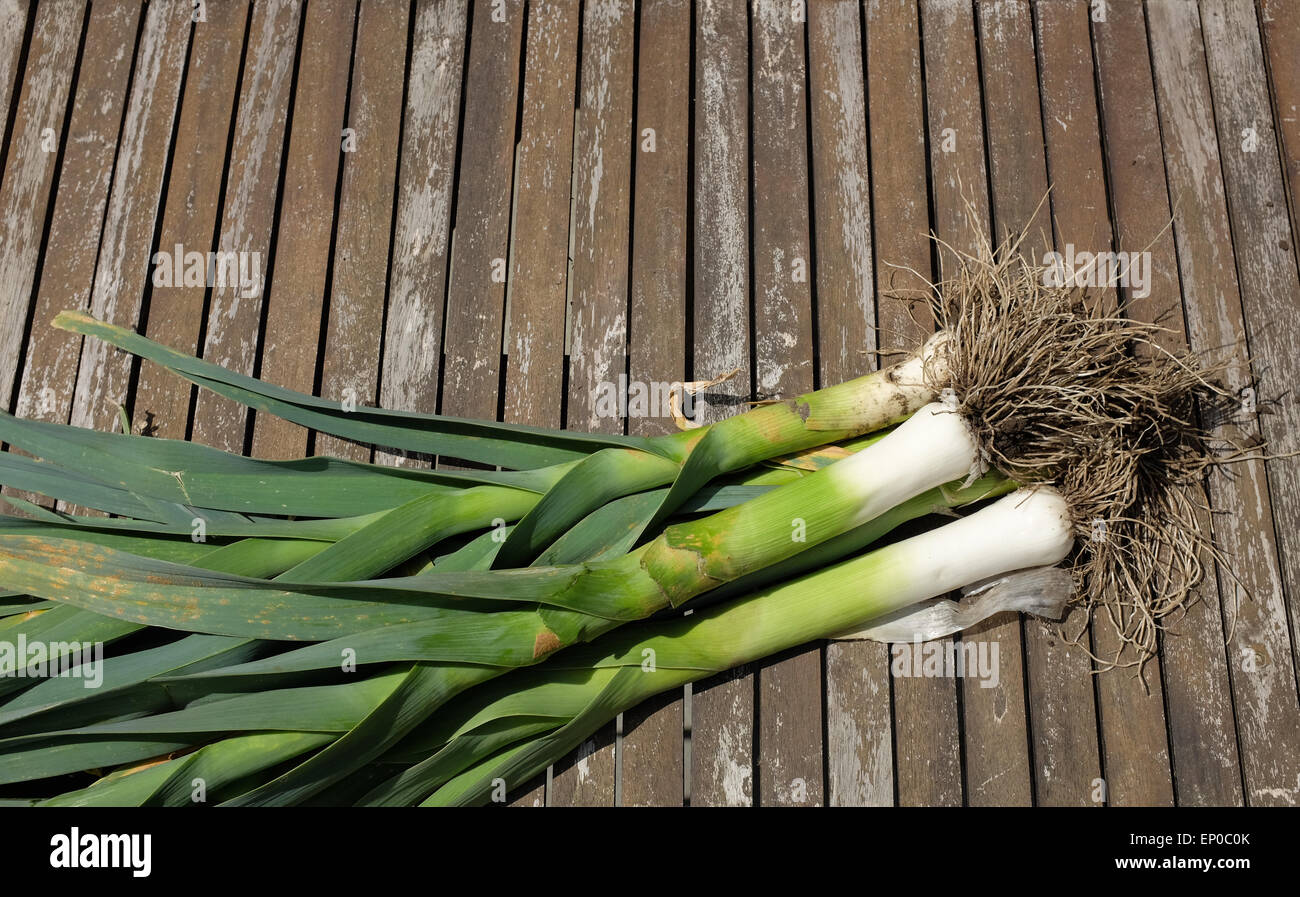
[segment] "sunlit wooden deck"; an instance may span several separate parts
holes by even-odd
[[[369,458],[361,448],[243,410],[47,325],[58,310],[78,307],[247,373],[299,389],[362,403],[577,428],[661,432],[668,416],[607,417],[595,405],[601,382],[670,382],[741,369],[701,407],[703,419],[729,414],[753,398],[796,393],[870,370],[875,354],[923,335],[902,301],[885,294],[941,272],[929,231],[960,249],[975,240],[962,198],[993,231],[1028,225],[1078,252],[1150,251],[1149,282],[1119,288],[1137,315],[1170,312],[1194,348],[1247,347],[1265,411],[1250,422],[1279,454],[1300,449],[1300,295],[1294,239],[1300,182],[1300,9],[1285,0],[1044,0],[1038,2],[767,0],[529,0],[207,0],[199,15],[190,0],[0,0],[0,386],[7,409],[23,415],[112,429],[124,404],[138,430],[276,458],[315,452]],[[1246,464],[1209,484],[1217,535],[1254,597],[1239,603],[1231,580],[1210,581],[1147,671],[1149,693],[1129,674],[1093,675],[1090,657],[1038,621],[998,620],[964,636],[999,645],[1000,680],[892,677],[886,645],[819,643],[636,710],[516,800],[552,804],[1293,804],[1300,800],[1300,459]],[[192,254],[231,253],[238,263],[222,284],[186,281]],[[1101,654],[1115,638],[1102,621],[1085,638]]]

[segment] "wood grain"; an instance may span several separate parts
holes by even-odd
[[[134,51],[139,29],[140,4],[134,3],[94,6],[88,22],[83,53],[85,59],[75,94],[48,238],[15,411],[21,417],[66,423],[69,416],[82,338],[50,326],[54,316],[64,309],[88,310]]]
[[[938,247],[939,276],[945,276],[957,261],[951,250],[970,252],[975,248],[979,233],[986,229],[989,216],[982,104],[976,100],[981,96],[980,75],[976,48],[974,14],[971,5],[963,0],[921,0],[921,24],[924,55],[929,160],[935,235],[953,248]]]
[[[572,256],[569,353],[570,367],[566,427],[594,432],[622,432],[624,423],[616,417],[602,416],[596,406],[602,383],[615,383],[626,370],[632,152],[636,151],[632,129],[635,8],[628,0],[594,0],[584,5],[580,93],[573,156]]]
[[[89,310],[93,317],[133,329],[138,326],[153,268],[151,261],[169,158],[169,152],[192,29],[190,8],[183,5],[152,4],[146,7],[119,144]],[[98,340],[86,340],[82,348],[70,418],[73,425],[105,430],[118,429],[118,410],[128,402],[133,359]]]
[[[1276,533],[1280,558],[1278,591],[1267,578],[1237,621],[1248,625],[1234,641],[1269,659],[1262,675],[1243,669],[1238,679],[1264,700],[1268,715],[1256,723],[1266,735],[1250,745],[1256,761],[1246,767],[1249,803],[1291,805],[1300,801],[1300,721],[1295,674],[1300,635],[1298,584],[1300,580],[1300,459],[1293,455],[1300,447],[1300,399],[1291,390],[1300,371],[1295,349],[1300,332],[1294,310],[1300,307],[1300,280],[1297,276],[1295,238],[1285,211],[1286,195],[1272,121],[1260,36],[1253,4],[1210,0],[1202,8],[1202,24],[1244,320],[1258,395],[1271,400],[1255,420],[1270,452],[1279,456],[1265,465],[1268,504],[1260,509],[1260,525],[1266,536]]]
[[[1154,3],[1148,7],[1149,31],[1184,300],[1191,346],[1231,365],[1224,377],[1234,392],[1253,385],[1251,370],[1241,359],[1247,342],[1222,170],[1198,10],[1178,4]],[[1228,512],[1215,517],[1215,541],[1230,559],[1239,584],[1220,572],[1227,651],[1247,804],[1290,803],[1297,781],[1295,744],[1300,743],[1300,719],[1268,488],[1262,462],[1250,461],[1210,477],[1211,506]],[[1251,421],[1234,433],[1234,424],[1222,424],[1221,432],[1238,438],[1258,434],[1258,422]]]
[[[310,394],[315,392],[318,350],[329,270],[335,206],[343,155],[341,147],[357,9],[357,0],[317,0],[308,6],[304,23],[297,84],[272,268],[263,299],[265,323],[258,375],[266,381]],[[307,453],[308,430],[272,415],[255,415],[252,454],[264,458],[297,458]]]
[[[934,217],[931,226],[938,237],[960,247],[969,243],[963,196],[968,195],[986,210],[988,197],[978,198],[984,184],[982,126],[979,104],[971,101],[971,91],[978,92],[973,18],[970,6],[944,0],[927,0],[920,5],[919,36],[925,75],[924,93],[929,150],[930,194]],[[959,692],[954,678],[897,677],[893,678],[898,799],[902,805],[949,806],[963,803]],[[912,266],[923,275],[931,277],[930,244],[921,233],[901,234],[897,239],[917,242],[910,251],[920,267]],[[881,231],[897,227],[878,216],[877,223]]]
[[[1259,26],[1263,39],[1269,86],[1273,103],[1273,112],[1288,199],[1293,234],[1300,231],[1300,21],[1288,0],[1259,0]]]
[[[688,217],[688,168],[691,142],[690,101],[691,83],[691,6],[687,0],[646,0],[640,11],[635,143],[628,379],[639,383],[669,383],[686,380]],[[676,691],[626,712],[618,721],[619,801],[624,805],[681,805],[687,797],[688,773],[684,772],[686,707],[683,691]],[[629,433],[652,436],[672,429],[672,423],[658,414],[652,417],[632,416],[627,423]]]
[[[1112,243],[1101,164],[1099,127],[1092,83],[1092,67],[1087,4],[1061,3],[1038,6],[1036,29],[1040,91],[1055,250],[1066,253],[1070,244],[1080,252],[1109,252]],[[1078,646],[1060,637],[1057,626],[1034,618],[1025,621],[1037,795],[1040,805],[1098,806],[1104,799],[1095,695],[1085,627],[1087,618],[1082,609],[1074,609],[1061,626],[1067,633],[1084,633]],[[1114,290],[1101,290],[1104,304],[1115,307]]]
[[[290,97],[302,11],[300,0],[272,0],[254,4],[246,50],[234,139],[228,166],[225,198],[217,247],[220,253],[244,253],[250,260],[257,254],[263,281],[255,290],[246,290],[237,283],[218,284],[211,290],[202,357],[248,376],[254,374],[258,355],[263,290],[269,260]],[[238,454],[244,451],[248,414],[247,409],[228,399],[200,390],[195,405],[192,435],[193,440]]]
[[[387,408],[433,413],[438,410],[438,388],[441,366],[443,320],[460,116],[461,93],[468,22],[464,0],[425,0],[417,8],[404,115],[398,193],[378,404]],[[379,451],[375,460],[387,463],[422,463]]]
[[[511,269],[506,292],[505,350],[507,354],[505,391],[502,400],[505,421],[557,428],[562,423],[564,359],[575,90],[580,12],[577,0],[560,1],[529,6],[519,141],[516,147],[515,196],[509,256]],[[548,775],[547,803],[553,802],[553,769]]]
[[[704,0],[696,5],[696,52],[694,142],[694,323],[693,374],[699,380],[738,369],[737,376],[696,399],[697,420],[711,422],[744,410],[742,403],[749,399],[752,370],[750,355],[750,297],[748,24],[744,3],[734,0]],[[690,693],[691,761],[691,805],[747,805],[754,802],[754,677],[746,666],[697,684]]]
[[[5,169],[0,185],[0,407],[10,408],[14,397],[36,276],[46,215],[51,199],[65,114],[86,13],[86,4],[80,0],[57,0],[37,7],[26,65],[18,97]]]
[[[907,349],[920,343],[934,328],[927,308],[914,311],[911,301],[932,277],[926,148],[925,87],[922,76],[919,10],[915,5],[878,0],[868,0],[864,5],[872,201],[874,214],[879,340],[880,349]],[[892,717],[892,802],[925,803],[927,790],[952,804],[961,800],[956,750],[945,729],[950,720],[942,718],[930,725],[923,717],[924,707],[913,710],[908,681],[888,677]],[[945,728],[941,735],[945,767],[936,779],[927,768],[935,752],[920,747],[935,728]],[[864,649],[860,661],[866,665],[875,660],[881,673],[888,676],[891,647],[882,653]],[[883,749],[877,749],[877,769],[884,764]],[[894,353],[880,357],[882,365],[895,359]],[[875,793],[878,801],[884,799],[883,783]]]
[[[1150,690],[1146,712],[1162,716],[1168,707],[1167,733],[1159,733],[1164,744],[1154,743],[1144,726],[1130,732],[1106,725],[1108,690],[1135,687],[1130,677],[1112,673],[1098,679],[1103,725],[1103,746],[1110,803],[1117,805],[1147,803],[1240,802],[1240,778],[1216,593],[1205,590],[1202,604],[1174,628],[1175,637],[1165,638],[1161,658],[1144,673]],[[1174,236],[1169,228],[1170,212],[1144,18],[1141,8],[1123,7],[1092,25],[1108,179],[1118,249],[1150,252],[1150,281],[1145,290],[1126,289],[1124,296],[1130,316],[1170,327],[1169,348],[1186,348]],[[1152,767],[1153,781],[1127,780],[1123,772],[1168,754],[1174,786],[1168,790],[1162,770]],[[1100,654],[1113,628],[1099,621],[1093,626]]]
[[[752,5],[751,30],[753,232],[752,241],[754,293],[754,367],[758,398],[791,397],[813,389],[812,287],[807,146],[808,134],[805,55],[805,22],[784,0],[760,0]],[[759,801],[764,805],[822,805],[826,799],[823,777],[822,648],[814,644],[757,665]]]
[[[210,6],[203,23],[195,23],[194,42],[182,101],[158,246],[172,262],[192,252],[207,253],[215,248],[220,215],[220,200],[231,137],[243,45],[249,21],[249,9],[246,1]],[[197,352],[207,305],[208,283],[193,285],[175,281],[174,272],[170,285],[153,284],[147,313],[146,332],[149,338],[186,353]],[[136,432],[181,440],[187,436],[193,386],[153,364],[142,364],[133,402],[133,425]]]
[[[1130,296],[1129,313],[1140,319],[1159,322],[1170,328],[1168,348],[1186,347],[1178,268],[1164,164],[1144,14],[1139,7],[1114,8],[1105,23],[1092,24],[1108,178],[1118,246],[1150,249],[1151,289],[1148,297]],[[1242,803],[1240,770],[1217,587],[1212,580],[1199,589],[1198,603],[1172,625],[1172,636],[1163,640],[1160,671],[1164,677],[1148,676],[1154,694],[1162,692],[1167,710],[1168,739],[1176,802],[1181,805],[1221,805]],[[1106,753],[1130,749],[1112,737],[1107,740]],[[1125,788],[1111,787],[1112,803],[1126,802]]]
[[[359,406],[376,403],[388,276],[407,52],[408,24],[405,8],[394,8],[383,0],[361,0],[346,124],[356,145],[343,153],[343,168],[319,392],[322,397]],[[371,459],[369,447],[324,434],[315,435],[314,453],[363,461]]]
[[[22,51],[29,14],[29,3],[25,0],[0,0],[0,111],[4,117],[0,132],[0,148],[8,136],[8,115],[13,97],[13,89],[16,79],[16,72]]]
[[[615,383],[626,372],[631,196],[633,69],[636,11],[630,0],[595,0],[584,4],[578,108],[575,113],[572,189],[570,299],[569,371],[565,427],[596,432],[624,432],[624,420],[597,413],[596,399],[603,383]],[[616,725],[611,722],[555,767],[548,794],[552,805],[611,806],[616,799]]]
[[[533,5],[529,10],[522,114],[515,175],[516,204],[511,234],[511,275],[507,291],[505,419],[538,426],[560,426],[562,416],[565,333],[575,86],[578,51],[579,4],[574,0]]]
[[[474,4],[464,108],[463,138],[446,313],[442,412],[496,420],[511,212],[511,174],[514,169],[516,119],[520,53],[525,13],[522,0],[499,5]],[[493,21],[494,8],[503,11],[505,21]]]
[[[980,2],[977,22],[982,74],[985,128],[987,141],[991,219],[987,227],[995,243],[1023,229],[1044,231],[1049,225],[1046,205],[1034,216],[1047,189],[1031,9],[1027,2]],[[961,635],[963,642],[984,642],[998,646],[999,673],[996,684],[967,679],[962,681],[964,740],[966,760],[966,801],[971,805],[1030,805],[1034,795],[1030,760],[1022,622],[1018,617],[992,619]]]
[[[867,100],[863,60],[861,11],[857,3],[811,5],[808,10],[808,57],[815,252],[818,370],[819,385],[831,385],[866,373],[874,367],[876,303],[873,276],[873,229],[866,120]],[[831,642],[825,646],[825,701],[826,803],[841,806],[893,805],[892,731],[887,646],[873,642]]]

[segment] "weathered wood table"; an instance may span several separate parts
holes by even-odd
[[[1149,252],[1145,272],[1117,289],[1135,315],[1159,316],[1195,348],[1244,347],[1259,382],[1237,369],[1252,427],[1280,454],[1300,449],[1300,296],[1294,238],[1300,182],[1300,9],[1285,0],[1042,0],[866,0],[642,0],[309,0],[0,0],[0,165],[0,385],[7,408],[23,415],[112,429],[124,404],[137,430],[277,458],[312,451],[367,458],[362,448],[258,416],[47,324],[58,310],[77,307],[249,374],[344,401],[569,427],[657,432],[673,425],[658,405],[611,416],[598,400],[604,390],[741,372],[709,393],[698,417],[713,420],[756,398],[794,393],[864,372],[926,329],[891,292],[940,275],[944,259],[927,235],[970,250],[977,230],[1032,227],[1064,253]],[[891,677],[888,647],[867,643],[816,644],[635,711],[518,798],[523,803],[1294,804],[1300,794],[1300,731],[1295,652],[1300,639],[1300,460],[1246,464],[1209,484],[1218,544],[1235,555],[1242,583],[1212,578],[1140,682],[1124,672],[1095,676],[1089,654],[1037,621],[1000,620],[964,636],[999,646],[997,687],[970,679]],[[1083,641],[1103,655],[1115,636],[1098,620]]]

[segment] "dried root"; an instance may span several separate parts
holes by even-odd
[[[1203,481],[1209,469],[1231,461],[1260,457],[1258,447],[1225,442],[1220,426],[1236,403],[1236,396],[1222,384],[1229,363],[1212,364],[1190,352],[1165,349],[1172,340],[1168,329],[1126,317],[1110,298],[1073,286],[1050,286],[1045,269],[1021,252],[1023,233],[995,249],[985,241],[975,255],[953,252],[961,262],[951,277],[932,287],[928,301],[936,321],[950,336],[940,387],[952,388],[991,465],[1021,482],[1050,484],[1066,495],[1075,518],[1078,545],[1071,562],[1080,601],[1093,615],[1105,614],[1118,632],[1119,648],[1110,656],[1098,659],[1100,667],[1141,666],[1155,653],[1164,621],[1191,602],[1208,569],[1224,560],[1211,538]]]

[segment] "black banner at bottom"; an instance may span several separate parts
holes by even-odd
[[[873,883],[897,877],[987,875],[993,868],[1016,875],[1086,876],[1194,873],[1226,878],[1264,871],[1277,874],[1294,863],[1293,818],[1283,811],[1226,809],[993,810],[849,809],[810,814],[797,811],[682,812],[646,811],[522,813],[497,808],[479,812],[400,810],[133,810],[5,811],[9,864],[25,875],[132,886],[149,882],[295,884],[341,885],[350,878],[436,882],[458,866],[472,878],[487,874],[494,891],[514,877],[535,887],[541,879],[607,874],[610,864],[634,881],[663,875],[696,878],[695,868],[712,875],[770,875],[776,866],[800,876],[828,872]]]

